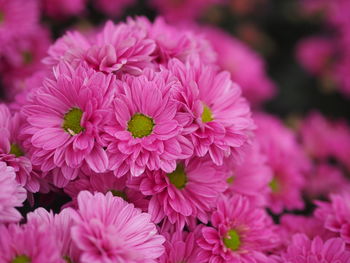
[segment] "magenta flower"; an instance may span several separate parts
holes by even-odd
[[[132,205],[125,202],[122,198],[113,196],[110,192],[105,195],[100,193],[92,194],[86,191],[82,191],[78,197],[78,211],[73,213],[74,225],[72,228],[72,239],[81,252],[80,262],[84,263],[99,262],[156,262],[156,260],[164,251],[162,244],[164,241],[164,237],[157,234],[156,226],[150,221],[150,215],[146,213],[142,213]]]
[[[269,115],[260,113],[261,114],[256,114],[254,119],[258,127],[256,135],[257,139],[261,146],[262,152],[267,156],[267,163],[273,171],[273,177],[269,184],[272,191],[268,198],[268,205],[274,213],[281,213],[285,209],[302,209],[304,205],[301,194],[302,189],[304,188],[305,182],[304,174],[310,170],[310,165],[309,161],[305,155],[297,141],[295,134],[281,123],[278,119]]]
[[[41,262],[54,263],[66,263],[60,255],[59,250],[56,245],[56,241],[53,234],[52,236],[46,226],[37,227],[37,225],[28,223],[28,224],[21,226],[12,224],[7,227],[4,225],[0,225],[0,263],[16,262],[25,263],[37,263]]]
[[[207,158],[197,158],[189,160],[183,163],[179,163],[175,171],[167,174],[161,171],[146,171],[144,175],[139,179],[139,190],[145,195],[149,195],[151,199],[149,204],[148,211],[152,216],[152,220],[156,223],[160,222],[164,219],[172,224],[176,224],[178,229],[182,229],[185,224],[190,225],[193,218],[197,218],[207,224],[209,212],[215,207],[217,198],[226,188],[226,174],[227,170],[226,167],[217,167],[208,156]]]
[[[343,239],[346,244],[350,244],[350,194],[346,193],[341,194],[337,194],[330,195],[330,202],[315,201],[318,207],[315,211],[315,216],[324,223],[324,227],[328,230],[335,233],[335,234]]]
[[[193,263],[198,263],[200,262],[199,258],[199,254],[202,249],[198,246],[197,241],[201,234],[201,226],[198,226],[194,231],[190,232],[183,231],[167,232],[161,234],[166,238],[166,242],[164,244],[165,248],[165,252],[159,259],[159,263],[176,263],[180,262]]]
[[[49,33],[47,29],[42,27],[38,27],[24,34],[13,37],[3,48],[2,60],[0,64],[0,70],[3,75],[3,81],[5,88],[7,98],[12,98],[17,93],[24,90],[23,83],[26,78],[43,69],[44,65],[40,62],[46,55],[47,50],[51,42]]]
[[[20,131],[23,130],[25,122],[24,122],[22,114],[16,113],[12,116],[7,106],[1,103],[0,108],[0,129],[1,133],[0,140],[0,161],[7,163],[7,165],[13,167],[16,174],[16,178],[18,183],[26,188],[29,192],[38,192],[40,188],[39,175],[33,171],[31,162],[29,159],[28,155],[24,149],[23,141],[20,134]]]
[[[0,189],[1,187],[0,196],[0,223],[12,223],[20,221],[22,217],[20,213],[14,207],[20,207],[26,198],[26,193],[25,189],[20,186],[16,180],[16,176],[13,167],[7,166],[5,162],[0,162]]]
[[[246,197],[239,195],[234,195],[229,199],[224,197],[217,202],[217,210],[212,214],[211,219],[212,227],[203,227],[202,232],[202,236],[198,241],[199,246],[204,250],[200,254],[199,260],[212,263],[216,262],[219,263],[229,262],[236,263],[269,262],[264,254],[265,251],[277,245],[278,239],[277,235],[274,233],[274,229],[271,220],[267,215],[264,209],[255,207]]]
[[[267,160],[266,156],[261,153],[261,150],[257,141],[254,141],[251,147],[249,147],[244,156],[243,161],[238,163],[233,161],[229,159],[230,165],[230,171],[228,174],[227,182],[228,184],[228,190],[224,193],[228,195],[241,194],[247,196],[251,201],[258,206],[266,206],[268,198],[271,192],[271,188],[269,186],[269,182],[271,182],[273,174],[271,168],[267,164]]]
[[[77,197],[80,191],[86,190],[92,193],[96,192],[100,192],[104,194],[110,191],[113,195],[121,197],[126,201],[133,204],[137,208],[139,208],[143,211],[147,212],[149,200],[137,189],[131,189],[129,186],[128,177],[126,176],[120,178],[116,178],[113,172],[107,172],[105,173],[91,173],[87,175],[83,174],[84,173],[80,174],[78,179],[71,182],[63,189],[73,200],[70,205],[76,206]]]
[[[166,79],[167,71],[158,73],[152,72],[153,76],[149,78],[144,75],[139,77],[127,76],[117,83],[120,93],[117,94],[112,107],[112,115],[111,120],[105,129],[106,133],[105,140],[108,145],[107,151],[110,161],[110,165],[109,169],[114,171],[115,175],[119,177],[125,174],[130,170],[132,176],[138,176],[142,174],[146,168],[152,171],[160,169],[168,173],[170,173],[176,169],[176,160],[188,158],[193,154],[193,147],[191,142],[182,135],[182,127],[178,121],[177,109],[178,105],[174,98],[174,94],[178,87],[178,83],[174,78]]]
[[[252,50],[249,47],[232,36],[216,28],[207,27],[202,30],[206,38],[209,40],[218,56],[217,57],[217,64],[224,70],[226,70],[231,73],[232,80],[240,86],[243,94],[253,106],[257,106],[267,100],[272,98],[276,94],[276,89],[275,85],[267,75],[266,68],[263,58]]]
[[[231,81],[230,76],[228,72],[218,72],[216,67],[204,65],[196,58],[191,61],[184,64],[174,58],[168,65],[170,71],[179,78],[182,86],[178,99],[180,104],[181,120],[184,127],[184,132],[194,145],[194,154],[199,157],[203,157],[208,153],[216,165],[222,165],[224,158],[232,154],[236,155],[240,153],[251,137],[254,126],[248,102],[241,95],[241,89]]]
[[[54,214],[42,208],[39,208],[27,214],[27,222],[32,226],[39,229],[45,227],[48,234],[54,237],[55,242],[55,246],[57,247],[62,258],[66,259],[67,262],[79,262],[79,252],[72,242],[71,233],[71,228],[73,225],[73,220],[71,216],[71,209],[66,209],[62,210],[59,214]]]
[[[221,0],[205,0],[207,1],[199,0],[189,0],[185,1],[173,0],[151,0],[150,3],[157,11],[169,21],[174,22],[182,21],[187,20],[193,20],[200,17],[206,11],[215,4],[225,2]]]
[[[104,172],[108,166],[108,157],[102,146],[100,138],[100,132],[103,125],[107,120],[106,115],[115,91],[113,76],[94,72],[83,65],[74,70],[68,64],[61,64],[54,69],[55,78],[44,80],[42,87],[34,90],[30,101],[22,108],[27,120],[27,126],[21,131],[27,136],[26,147],[30,151],[33,164],[40,166],[43,172],[53,171],[55,185],[62,187],[70,180],[76,178],[79,170],[83,166],[96,172]]]
[[[7,45],[9,40],[13,39],[14,36],[24,35],[28,32],[30,32],[37,27],[37,23],[39,19],[39,10],[38,1],[34,0],[10,0],[12,1],[4,0],[0,0],[0,54],[2,55],[3,47]]]
[[[96,7],[97,8],[105,14],[111,17],[118,16],[120,16],[123,12],[125,8],[133,4],[135,4],[135,0],[95,0],[94,3]]]
[[[292,242],[287,249],[286,253],[283,253],[281,262],[296,263],[314,262],[323,263],[350,263],[350,251],[346,250],[345,242],[339,238],[333,238],[323,242],[321,238],[317,237],[311,240],[306,236],[302,234],[298,234],[293,237]]]
[[[185,63],[191,56],[198,55],[203,63],[216,63],[216,54],[209,43],[202,34],[197,33],[190,28],[183,26],[174,26],[166,23],[162,17],[159,17],[152,23],[147,19],[143,17],[139,17],[137,21],[147,27],[148,35],[150,39],[154,40],[156,44],[156,48],[152,56],[154,56],[154,60],[158,63],[166,65],[171,58],[176,58]]]
[[[56,19],[60,19],[65,18],[69,16],[74,16],[79,15],[84,11],[86,3],[86,0],[41,0],[41,5],[43,13],[48,16]]]

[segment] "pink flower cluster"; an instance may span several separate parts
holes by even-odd
[[[314,19],[315,16],[322,14],[324,31],[319,35],[311,36],[301,40],[297,46],[296,55],[300,63],[306,70],[320,79],[323,86],[328,89],[332,89],[336,88],[346,96],[349,97],[350,93],[350,80],[348,70],[350,63],[350,20],[348,15],[350,8],[350,2],[345,0],[300,0],[301,8],[305,16]]]
[[[0,63],[8,94],[9,102],[0,105],[0,263],[73,263],[150,263],[154,262],[179,263],[252,263],[289,262],[350,263],[350,185],[345,175],[349,170],[350,128],[343,120],[330,120],[318,113],[312,113],[294,129],[289,128],[278,118],[258,110],[261,103],[273,96],[275,86],[266,75],[262,58],[223,32],[210,28],[184,27],[167,24],[163,18],[157,18],[153,23],[144,17],[129,18],[124,22],[116,23],[109,21],[99,28],[87,33],[74,30],[68,31],[51,45],[47,40],[47,49],[33,41],[28,51],[40,50],[42,62],[22,69],[22,64],[7,66],[21,54],[21,42],[28,36],[19,30],[32,25],[33,32],[44,32],[35,19],[12,21],[11,11],[24,12],[20,7],[11,8],[23,0],[0,1],[0,23],[1,51],[4,56]],[[79,9],[76,1],[46,1],[46,14],[60,19],[69,14],[68,9]],[[56,212],[40,207],[30,212],[20,208],[38,204],[37,196],[69,196]],[[315,207],[307,216],[291,214],[311,205]],[[101,6],[111,4],[107,10],[114,13],[112,1],[100,1]],[[30,0],[25,8],[40,8]],[[8,30],[17,22],[18,32]],[[62,9],[49,9],[58,4]]]

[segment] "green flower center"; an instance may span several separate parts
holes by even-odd
[[[30,258],[25,255],[22,255],[18,256],[11,261],[11,263],[29,263],[31,262]]]
[[[226,180],[228,184],[232,185],[234,181],[234,176],[230,176],[232,177],[227,178],[227,180]]]
[[[201,118],[202,118],[202,122],[204,123],[211,122],[213,119],[212,112],[208,106],[204,105],[203,106],[203,110]]]
[[[68,112],[64,115],[63,127],[64,130],[73,136],[83,131],[84,129],[80,124],[83,113],[81,109],[77,108],[73,108]]]
[[[270,181],[269,186],[271,188],[272,192],[276,193],[280,191],[281,187],[281,186],[277,178],[275,177]]]
[[[64,256],[63,259],[68,263],[72,263],[73,262],[70,258],[69,256]]]
[[[231,230],[228,231],[226,236],[223,240],[225,246],[233,251],[237,251],[239,248],[241,244],[240,237],[236,231],[231,229]]]
[[[22,59],[24,64],[26,65],[30,64],[33,60],[33,54],[29,51],[25,51],[23,52],[22,53]]]
[[[24,156],[24,154],[20,147],[16,144],[11,144],[10,151],[10,152],[8,153],[13,154],[17,157]]]
[[[1,24],[4,20],[4,13],[2,12],[0,12],[0,22]]]
[[[153,130],[154,124],[155,126],[153,119],[145,115],[139,113],[135,113],[132,117],[128,123],[128,128],[127,130],[131,133],[134,138],[142,138],[151,134]]]
[[[187,182],[187,178],[183,165],[179,164],[176,168],[175,171],[166,175],[168,176],[170,181],[175,187],[179,189],[183,189],[185,186]]]
[[[120,197],[126,201],[127,201],[127,196],[125,192],[116,190],[110,190],[110,191],[113,195],[114,196]]]

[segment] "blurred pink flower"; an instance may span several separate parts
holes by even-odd
[[[203,15],[205,11],[216,4],[224,2],[221,0],[185,0],[187,1],[181,0],[151,0],[149,4],[153,7],[170,22],[175,22],[187,20],[193,20],[198,18]]]
[[[78,208],[77,212],[72,210],[74,223],[72,230],[72,239],[81,252],[80,262],[84,263],[99,262],[132,262],[139,263],[144,262],[155,263],[157,258],[164,252],[164,248],[161,244],[165,241],[163,236],[157,234],[157,227],[150,221],[151,216],[147,213],[143,213],[132,205],[127,203],[121,197],[114,197],[109,191],[105,196],[101,193],[92,194],[87,191],[82,191],[78,197]]]
[[[286,252],[282,254],[281,262],[296,263],[314,262],[325,263],[350,263],[350,251],[346,250],[344,241],[339,238],[331,238],[324,242],[318,236],[310,240],[306,235],[302,234],[297,234],[293,236],[292,243],[288,247]]]
[[[350,244],[350,193],[343,193],[341,194],[334,194],[330,195],[330,202],[316,201],[318,207],[315,211],[315,216],[324,223],[324,227],[328,230],[335,233],[344,240],[345,243]]]
[[[40,0],[41,2],[42,11],[45,15],[56,19],[60,19],[65,18],[71,16],[77,16],[82,14],[85,9],[85,6],[87,1],[85,0]]]
[[[298,44],[296,48],[296,56],[300,64],[310,73],[318,76],[329,73],[331,69],[332,65],[332,61],[335,54],[335,45],[334,40],[319,36],[313,36],[301,40]]]
[[[0,224],[6,223],[10,223],[19,222],[22,217],[20,213],[14,207],[21,207],[26,198],[26,193],[25,189],[20,186],[16,180],[16,175],[13,168],[6,165],[6,163],[0,161],[0,189],[1,187],[0,196]]]
[[[246,147],[249,149],[245,152],[242,162],[235,162],[229,159],[229,161],[231,168],[228,174],[227,182],[229,189],[224,193],[230,195],[240,194],[244,195],[248,197],[252,203],[259,207],[268,205],[267,204],[268,197],[272,191],[268,184],[271,182],[273,174],[271,168],[267,164],[267,160],[266,156],[262,153],[259,145],[257,141],[253,141],[251,146]]]
[[[234,195],[229,199],[224,197],[217,202],[217,210],[212,214],[211,219],[212,227],[203,227],[202,232],[202,236],[198,241],[199,246],[204,250],[199,253],[199,261],[223,263],[228,262],[236,263],[269,262],[267,257],[264,253],[264,251],[271,249],[279,243],[278,237],[274,232],[274,228],[271,220],[263,209],[255,207],[246,197],[239,195]]]
[[[217,64],[224,70],[226,70],[231,73],[232,80],[240,85],[243,94],[253,106],[258,106],[262,103],[272,98],[276,93],[276,88],[274,83],[267,75],[265,63],[263,59],[259,54],[252,50],[244,43],[225,32],[213,27],[206,27],[202,29],[202,31],[205,37],[209,40],[217,54]]]
[[[296,136],[293,131],[284,126],[282,122],[277,118],[263,113],[256,114],[254,119],[258,127],[256,133],[257,139],[261,146],[262,151],[267,157],[267,163],[273,171],[273,177],[269,185],[272,191],[269,197],[268,205],[274,213],[280,213],[285,209],[302,209],[304,205],[302,198],[302,191],[305,185],[305,180],[304,176],[306,172],[310,170],[311,166],[310,162],[306,157],[300,145],[298,144]]]
[[[104,13],[105,14],[111,17],[123,15],[124,9],[131,5],[135,4],[136,1],[134,0],[95,0],[94,3],[95,7]]]

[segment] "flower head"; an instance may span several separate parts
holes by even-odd
[[[193,147],[189,140],[182,135],[182,127],[177,119],[177,113],[178,102],[173,98],[178,86],[176,79],[171,78],[167,79],[168,74],[166,71],[157,73],[153,72],[153,77],[144,75],[138,77],[130,76],[126,76],[117,84],[120,91],[117,95],[113,103],[111,121],[105,129],[106,133],[105,140],[108,146],[107,151],[110,161],[110,168],[118,177],[126,174],[130,169],[131,175],[138,176],[142,174],[146,168],[152,171],[160,169],[169,173],[175,170],[177,160],[188,158],[193,154]]]
[[[264,252],[277,244],[278,238],[275,233],[271,220],[263,209],[255,207],[246,197],[239,195],[235,195],[230,198],[224,197],[217,202],[217,210],[212,214],[211,219],[212,227],[203,227],[202,232],[202,236],[197,243],[203,250],[200,254],[200,258],[210,262],[218,262],[222,263],[227,262],[241,263],[260,262],[268,262]]]
[[[79,169],[83,166],[96,172],[104,172],[108,166],[108,157],[102,146],[100,135],[103,125],[107,120],[107,110],[112,100],[114,91],[113,76],[106,76],[101,73],[97,73],[83,65],[73,70],[69,65],[62,63],[54,71],[55,79],[47,79],[43,82],[43,86],[32,91],[36,96],[31,96],[31,100],[24,106],[24,113],[27,120],[27,125],[23,130],[26,140],[27,147],[30,151],[33,164],[40,166],[43,172],[54,171],[54,183],[58,186],[62,186],[77,176]]]
[[[110,192],[105,195],[101,193],[92,194],[86,191],[82,191],[78,197],[78,211],[73,214],[74,224],[72,228],[72,240],[82,253],[80,259],[82,263],[95,262],[154,262],[164,251],[162,244],[165,240],[162,236],[157,234],[156,226],[151,222],[149,214],[143,213],[139,210],[119,197],[114,197]]]
[[[16,180],[16,176],[13,167],[7,166],[5,162],[0,162],[0,189],[1,187],[0,196],[0,223],[7,223],[18,222],[21,218],[20,212],[16,210],[15,207],[20,207],[26,198],[26,192],[24,188],[20,186]]]

